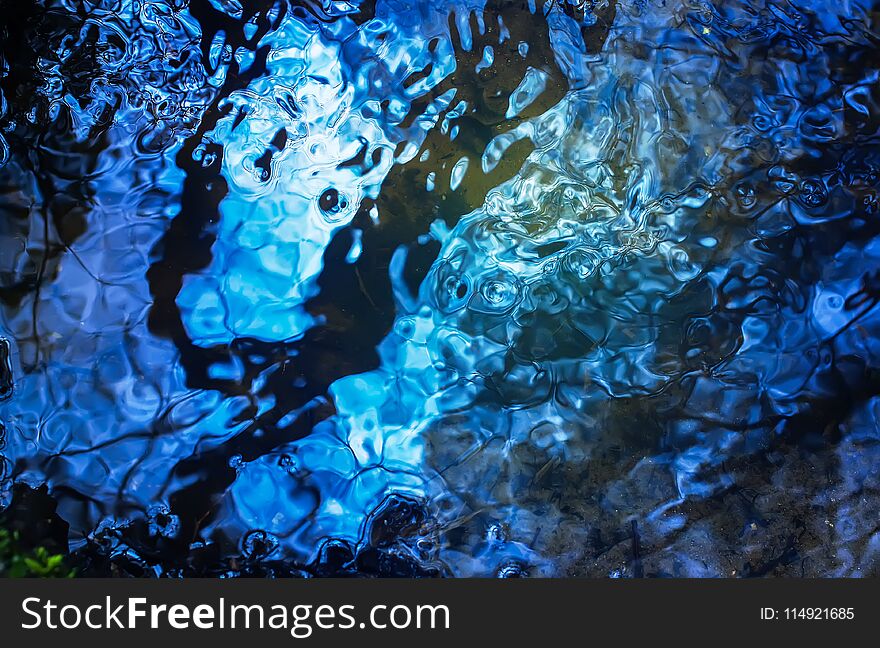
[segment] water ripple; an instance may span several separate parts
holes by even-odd
[[[869,1],[799,2],[396,0],[315,3],[278,0],[58,1],[3,4],[0,122],[0,507],[45,484],[69,528],[69,546],[94,573],[317,575],[626,576],[876,575],[878,502],[872,469],[877,440],[880,303],[878,8]]]

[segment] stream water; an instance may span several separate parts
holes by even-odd
[[[44,487],[66,529],[68,548],[96,573],[269,575],[622,576],[878,575],[880,502],[880,7],[869,0],[533,0],[99,0],[0,1],[0,508],[12,506],[22,491]]]

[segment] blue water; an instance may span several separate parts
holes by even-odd
[[[485,576],[880,575],[880,428],[880,8],[868,0],[767,2],[414,0],[292,2],[263,0],[45,1],[3,4],[0,138],[0,508],[12,503],[17,488],[48,486],[75,555],[160,575],[271,573]]]

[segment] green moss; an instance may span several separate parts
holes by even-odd
[[[25,577],[48,578],[72,578],[76,571],[65,564],[64,556],[60,554],[52,554],[44,547],[38,547],[30,552],[25,551],[20,547],[18,534],[4,529],[0,529],[0,577],[21,578]]]

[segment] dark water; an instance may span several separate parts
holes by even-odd
[[[20,516],[41,506],[86,572],[131,574],[271,574],[711,576],[880,574],[880,428],[880,7],[867,0],[734,2],[640,1],[369,0],[9,1],[0,2],[0,337],[0,505]]]

